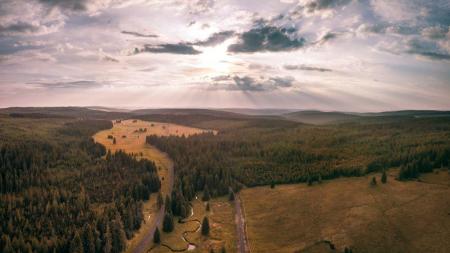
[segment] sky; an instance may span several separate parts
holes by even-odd
[[[450,1],[444,0],[193,0],[0,0],[0,107],[19,106],[100,106],[127,108],[265,108],[313,109],[328,111],[383,111],[413,109],[427,109],[450,110]]]

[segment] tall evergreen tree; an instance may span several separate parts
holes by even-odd
[[[205,216],[202,222],[201,229],[201,234],[205,236],[209,235],[210,230],[208,217]]]
[[[384,169],[382,173],[381,181],[383,184],[387,183],[387,177],[386,172]]]
[[[75,232],[75,234],[70,244],[70,252],[73,253],[83,253],[83,246],[82,241],[78,232]]]
[[[153,237],[153,241],[155,244],[159,244],[161,242],[160,233],[158,227],[156,227]]]
[[[163,231],[167,233],[172,232],[174,228],[174,224],[173,217],[171,213],[165,213],[165,215],[163,221]]]

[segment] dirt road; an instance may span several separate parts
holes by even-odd
[[[237,240],[237,252],[240,253],[248,253],[250,252],[247,239],[246,232],[245,217],[244,212],[239,194],[238,192],[235,197],[235,217]]]

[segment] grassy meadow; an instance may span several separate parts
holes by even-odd
[[[245,209],[249,242],[252,252],[334,252],[326,242],[333,244],[337,252],[343,252],[346,246],[356,252],[446,252],[450,247],[450,198],[450,174],[445,170],[437,170],[421,177],[419,181],[409,181],[403,182],[395,180],[398,171],[392,169],[388,174],[388,181],[385,185],[380,182],[380,175],[376,174],[353,178],[342,178],[308,186],[307,184],[277,185],[273,190],[269,187],[258,187],[241,190],[241,196]],[[378,184],[374,187],[369,183],[372,176],[376,176]]]

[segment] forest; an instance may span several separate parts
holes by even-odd
[[[160,182],[153,162],[146,160],[138,160],[132,156],[120,151],[112,154],[106,151],[102,145],[94,143],[91,137],[95,132],[113,127],[111,122],[106,120],[76,120],[70,119],[33,117],[33,119],[14,119],[2,116],[0,120],[2,127],[0,134],[0,218],[2,222],[0,229],[0,252],[122,252],[125,248],[126,239],[131,238],[134,232],[140,227],[143,220],[142,213],[142,201],[147,200],[150,194],[159,190]]]
[[[218,135],[202,134],[189,137],[169,137],[147,136],[147,142],[168,153],[174,161],[178,187],[188,199],[194,192],[203,190],[214,196],[225,195],[230,189],[237,190],[244,185],[248,187],[262,185],[287,183],[312,182],[322,179],[330,179],[343,176],[360,176],[373,172],[386,170],[395,167],[400,169],[398,179],[403,180],[415,178],[421,173],[430,172],[433,168],[448,167],[450,155],[450,120],[446,118],[381,118],[320,126],[284,123],[283,129],[267,120],[251,119],[230,129],[225,127]],[[204,125],[204,123],[194,122],[193,125]]]

